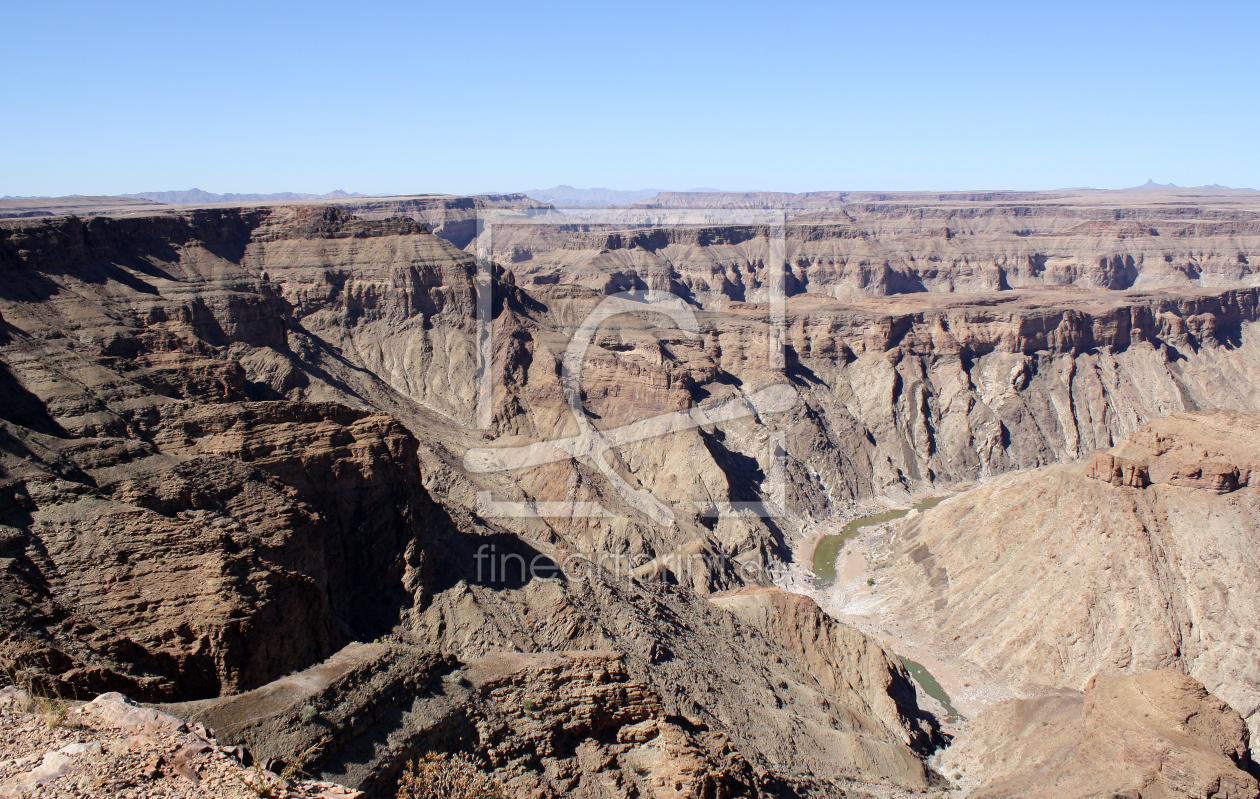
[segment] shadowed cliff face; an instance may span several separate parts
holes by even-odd
[[[409,220],[353,224],[333,209],[303,209],[277,219],[273,211],[209,211],[147,219],[59,218],[40,226],[5,228],[1,247],[6,383],[4,475],[5,580],[11,600],[4,609],[22,656],[57,673],[74,692],[118,688],[143,699],[205,697],[252,687],[328,656],[352,639],[377,637],[396,627],[405,608],[426,599],[431,578],[424,550],[437,530],[452,526],[423,488],[413,435],[391,417],[371,411],[346,385],[299,357],[303,347],[318,346],[294,327],[291,308],[250,261],[250,249],[281,239],[293,244],[419,235],[424,229]]]
[[[33,432],[5,422],[3,542],[6,632],[23,659],[55,672],[72,692],[123,690],[147,700],[211,696],[257,685],[330,655],[351,639],[376,637],[391,630],[431,580],[423,550],[429,529],[444,519],[421,486],[413,438],[392,419],[330,404],[233,402],[205,405],[169,402],[134,419],[135,429],[118,436],[60,437]]]

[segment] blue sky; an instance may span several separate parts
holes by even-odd
[[[1124,187],[1146,181],[1260,187],[1260,2],[1063,2],[661,3],[175,2],[93,3],[3,0],[0,57],[5,113],[0,125],[0,195],[96,194],[196,188],[217,192],[468,192],[573,186],[786,190]]]

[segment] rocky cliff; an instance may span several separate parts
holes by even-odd
[[[416,440],[392,419],[335,405],[294,403],[222,403],[206,407],[174,401],[136,416],[137,435],[61,438],[6,424],[4,550],[5,628],[25,659],[41,662],[75,692],[121,689],[148,700],[215,695],[254,686],[331,655],[351,639],[387,633],[425,584],[424,531],[440,515],[423,489],[415,457]]]
[[[880,545],[876,560],[883,616],[940,653],[983,668],[1020,692],[1033,694],[1059,686],[1080,689],[1094,676],[1174,667],[1187,672],[1240,712],[1255,733],[1260,723],[1260,676],[1255,667],[1252,638],[1260,612],[1250,581],[1256,572],[1260,495],[1251,476],[1260,447],[1260,417],[1253,413],[1202,411],[1178,414],[1146,424],[1114,448],[1075,463],[1007,474],[909,519]]]
[[[553,796],[612,770],[631,782],[611,745],[661,745],[641,754],[647,772],[691,751],[693,785],[772,793],[874,778],[918,790],[935,781],[923,758],[941,739],[892,654],[803,601],[767,588],[801,532],[851,499],[909,492],[1072,459],[1118,442],[1154,418],[1210,406],[1260,411],[1257,288],[1238,285],[1155,291],[1006,290],[974,294],[921,293],[849,301],[795,288],[786,303],[784,369],[772,362],[766,304],[747,293],[715,303],[692,291],[687,329],[649,309],[631,309],[592,333],[579,383],[565,378],[565,354],[576,329],[611,292],[640,285],[616,272],[521,286],[513,269],[494,267],[491,424],[477,427],[476,260],[411,217],[362,219],[334,206],[261,206],[0,222],[0,415],[4,428],[2,529],[5,633],[24,663],[38,665],[73,692],[118,689],[143,698],[207,701],[248,690],[280,691],[294,669],[360,670],[352,645],[388,640],[364,707],[387,695],[436,707],[456,694],[429,679],[449,657],[469,665],[512,651],[548,685],[559,685],[546,652],[617,652],[614,684],[633,683],[652,708],[643,718],[575,733],[531,789]],[[367,718],[347,702],[328,733],[339,743],[321,766],[377,791],[403,755],[423,748],[423,735],[385,758],[359,738]],[[605,454],[565,453],[526,468],[484,471],[495,449],[579,436],[587,427],[621,439]],[[1094,491],[1160,491],[1161,465],[1117,449],[1111,461],[1074,465]],[[1252,491],[1247,464],[1230,471],[1208,457],[1170,471],[1169,490]],[[441,711],[410,716],[419,731],[436,718],[505,719],[496,677]],[[478,750],[506,780],[520,778],[541,763],[493,753],[493,741]],[[716,512],[738,502],[787,506],[776,518]],[[538,510],[548,503],[596,503],[602,513],[572,517]],[[564,575],[507,570],[514,562],[577,565]],[[645,420],[662,416],[686,423],[635,439]],[[667,522],[645,511],[644,491],[671,511]],[[656,720],[655,731],[622,741],[620,729]],[[1220,680],[1202,677],[1226,701],[1242,701]],[[281,752],[288,720],[265,738]]]
[[[1172,190],[1163,192],[1135,191],[996,192],[955,194],[830,192],[793,195],[770,193],[665,194],[636,205],[644,210],[625,214],[625,224],[607,216],[598,226],[575,221],[567,228],[551,229],[533,225],[496,228],[496,257],[509,264],[523,285],[545,286],[562,281],[670,281],[708,306],[764,294],[770,278],[765,269],[772,239],[782,235],[789,265],[786,286],[789,293],[807,292],[845,300],[921,291],[970,293],[1045,286],[1111,290],[1160,286],[1220,286],[1237,280],[1256,285],[1255,259],[1260,255],[1260,196],[1250,191]],[[720,208],[781,212],[784,227],[722,225]],[[641,219],[691,213],[692,225],[675,229],[644,228]]]

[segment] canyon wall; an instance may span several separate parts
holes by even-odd
[[[656,697],[664,723],[685,729],[710,757],[734,746],[761,787],[806,771],[832,780],[865,775],[920,789],[936,780],[921,758],[940,741],[934,720],[919,711],[905,669],[873,640],[768,587],[801,532],[850,501],[971,481],[1073,459],[1116,443],[1156,417],[1213,406],[1260,411],[1258,288],[1244,285],[1147,290],[1014,289],[979,293],[916,292],[849,302],[797,287],[786,300],[783,369],[774,363],[764,294],[692,295],[693,331],[644,306],[601,324],[584,353],[580,385],[564,382],[565,353],[575,332],[611,291],[674,285],[681,271],[595,279],[582,269],[552,283],[525,282],[516,263],[492,268],[491,424],[477,427],[476,260],[408,215],[366,220],[331,205],[262,206],[0,221],[0,417],[4,424],[1,523],[7,645],[76,692],[116,689],[149,699],[204,699],[260,687],[370,639],[472,662],[501,652],[616,651],[628,678]],[[495,450],[580,435],[586,424],[610,437],[662,415],[688,422],[659,436],[629,437],[596,458],[569,454],[496,472],[480,469]],[[483,556],[588,564],[568,579],[480,574]],[[603,514],[495,513],[504,502],[530,511],[545,502],[598,504]],[[787,506],[776,516],[716,512],[736,502]],[[664,523],[624,488],[648,492],[673,515]],[[1119,482],[1138,479],[1121,464]]]
[[[621,314],[598,328],[584,356],[581,391],[584,411],[603,431],[723,402],[742,406],[744,415],[718,426],[704,424],[615,447],[605,457],[621,479],[671,508],[673,524],[656,524],[588,460],[565,458],[508,472],[469,472],[463,458],[473,447],[560,439],[580,431],[560,378],[571,334],[606,295],[575,282],[524,291],[500,268],[495,281],[491,427],[476,429],[475,260],[409,219],[361,220],[324,206],[290,208],[207,209],[148,216],[5,223],[0,249],[9,265],[3,317],[25,334],[14,339],[9,367],[61,427],[78,435],[126,431],[128,420],[111,406],[137,390],[171,398],[334,401],[394,415],[425,443],[418,449],[426,485],[451,512],[466,518],[487,513],[482,501],[598,502],[610,512],[605,518],[495,517],[493,522],[547,548],[636,558],[635,567],[661,571],[669,554],[700,552],[711,566],[679,577],[704,591],[736,587],[744,566],[766,567],[785,559],[794,527],[714,511],[735,502],[785,502],[792,517],[824,519],[839,502],[977,479],[1063,460],[1115,443],[1149,419],[1196,408],[1260,409],[1257,288],[1111,292],[1017,290],[975,295],[920,293],[846,303],[807,293],[786,299],[784,369],[772,368],[767,305],[742,301],[694,311],[697,335],[652,312]],[[757,414],[751,399],[776,386],[796,397],[789,409]],[[786,496],[773,496],[781,463]]]
[[[944,657],[975,666],[1024,696],[1062,686],[1080,690],[1093,676],[1174,668],[1188,673],[1244,716],[1254,735],[1260,732],[1260,675],[1253,656],[1260,606],[1251,582],[1260,567],[1255,546],[1260,518],[1260,414],[1215,410],[1180,413],[1150,422],[1114,447],[1077,462],[1004,475],[909,519],[876,547],[874,557],[882,616]]]
[[[1113,290],[1257,283],[1256,259],[1260,256],[1260,196],[1253,191],[1000,192],[961,194],[827,192],[806,195],[754,194],[664,194],[624,212],[607,211],[595,224],[555,215],[556,226],[498,224],[493,235],[495,258],[511,267],[524,287],[578,281],[586,285],[640,282],[689,294],[707,307],[760,297],[768,287],[771,241],[781,236],[788,264],[786,292],[819,294],[850,302],[866,297],[919,292],[974,293],[1038,287],[1067,287]],[[722,212],[781,213],[781,222],[745,225],[721,224]],[[689,225],[670,229],[644,223],[687,218]]]

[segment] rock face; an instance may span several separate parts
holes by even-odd
[[[1082,693],[1058,693],[1033,699],[1009,700],[988,710],[940,757],[943,771],[958,778],[965,795],[974,799],[1010,799],[1051,795],[1068,799],[1100,797],[1158,797],[1165,799],[1200,797],[1253,797],[1260,795],[1255,777],[1245,770],[1250,764],[1248,730],[1236,712],[1205,690],[1201,683],[1169,668],[1137,675],[1092,678]]]
[[[1188,673],[1241,713],[1254,732],[1260,724],[1260,675],[1252,654],[1260,607],[1250,583],[1259,568],[1260,494],[1249,482],[1260,447],[1260,416],[1252,413],[1200,410],[1150,422],[1110,451],[1081,462],[1004,475],[902,523],[876,556],[884,614],[940,653],[979,666],[1017,690],[1034,694],[1057,686],[1082,687],[1094,676],[1175,667]]]
[[[836,501],[925,488],[1063,460],[1114,443],[1149,419],[1196,407],[1260,408],[1260,345],[1256,289],[1089,293],[1007,291],[985,296],[899,295],[855,305],[800,292],[787,301],[786,374],[770,369],[765,305],[744,302],[696,312],[700,336],[689,336],[655,316],[624,315],[598,332],[587,352],[582,381],[585,407],[605,430],[704,403],[745,402],[760,389],[787,386],[800,400],[788,411],[744,417],[715,430],[691,429],[618,447],[608,456],[623,479],[674,508],[675,525],[663,528],[611,488],[605,475],[581,458],[508,474],[469,474],[461,462],[465,450],[488,441],[475,427],[476,378],[474,261],[408,218],[365,221],[328,206],[288,207],[211,208],[152,216],[7,222],[0,233],[6,268],[4,317],[17,332],[6,361],[35,408],[75,435],[122,430],[125,423],[111,406],[135,391],[176,398],[331,400],[391,413],[426,443],[419,451],[427,485],[453,512],[482,515],[480,494],[504,501],[600,502],[613,516],[600,522],[508,517],[495,521],[535,542],[560,542],[576,551],[641,557],[663,570],[666,555],[697,549],[729,566],[688,577],[700,591],[735,588],[742,565],[769,566],[786,557],[785,532],[753,519],[704,515],[731,502],[784,501],[795,514],[824,517]],[[558,374],[572,332],[605,295],[605,286],[584,289],[579,274],[529,295],[504,272],[496,282],[491,439],[546,441],[578,431]],[[784,436],[786,497],[774,498],[772,436]]]
[[[407,217],[423,223],[430,231],[461,249],[465,248],[477,237],[477,215],[486,209],[546,210],[551,207],[549,203],[536,200],[523,193],[468,196],[424,195],[413,197],[357,198],[339,201],[336,206],[362,219],[384,219],[396,217]]]
[[[1236,281],[1257,283],[1256,259],[1260,254],[1260,201],[1255,192],[1193,190],[1164,192],[1001,192],[962,194],[827,192],[805,194],[665,194],[636,205],[663,219],[678,209],[697,209],[692,216],[721,218],[715,208],[783,209],[789,270],[786,289],[851,301],[866,297],[927,291],[972,293],[1035,287],[1065,287],[1114,290],[1160,286],[1217,286]],[[553,234],[532,224],[494,234],[504,245],[499,260],[509,264],[523,286],[544,286],[575,280],[594,286],[607,281],[668,284],[708,306],[753,298],[766,292],[770,226],[701,225],[670,230],[642,229],[617,222]]]
[[[758,780],[751,765],[732,747],[728,737],[681,717],[665,715],[659,701],[645,685],[633,681],[616,653],[583,652],[534,654],[503,653],[472,661],[464,673],[485,713],[475,720],[479,745],[510,787],[520,794],[626,797],[650,794],[675,797],[728,797],[756,795]],[[544,774],[550,785],[544,785],[538,774]]]
[[[456,749],[477,757],[515,796],[631,797],[647,794],[684,797],[757,796],[758,776],[724,736],[679,716],[666,716],[658,698],[643,684],[632,679],[619,653],[588,651],[536,653],[503,652],[471,660],[461,667],[397,644],[355,644],[319,666],[230,699],[174,707],[215,730],[220,742],[246,746],[255,759],[288,758],[319,744],[321,774],[344,784],[363,786],[383,795],[402,765],[424,751]]]
[[[1136,488],[1146,488],[1150,483],[1149,469],[1147,463],[1134,461],[1104,453],[1098,453],[1093,456],[1085,473],[1086,477],[1099,480],[1117,487],[1125,486]]]
[[[839,623],[824,613],[812,599],[775,588],[757,587],[716,594],[710,598],[712,602],[735,613],[741,620],[757,628],[802,660],[809,674],[830,694],[843,697],[858,715],[860,728],[884,728],[892,738],[900,734],[905,742],[920,751],[930,752],[944,743],[934,722],[916,707],[914,688],[904,667],[870,639],[854,628]]]
[[[1203,489],[1222,494],[1252,486],[1253,474],[1260,473],[1260,454],[1254,447],[1260,439],[1257,418],[1253,415],[1222,413],[1203,413],[1190,416],[1191,425],[1183,418],[1160,419],[1146,425],[1128,440],[1120,443],[1118,452],[1148,464],[1152,482],[1195,489]]]
[[[783,643],[781,630],[762,628],[760,619],[745,620],[739,612],[664,583],[632,581],[598,571],[573,581],[534,581],[512,592],[464,582],[443,593],[410,623],[402,640],[431,642],[469,663],[507,649],[535,653],[572,649],[621,652],[627,671],[656,695],[666,715],[681,717],[723,736],[751,762],[780,774],[810,774],[822,780],[865,779],[881,773],[899,785],[925,787],[934,778],[919,760],[941,741],[935,720],[918,710],[906,673],[891,664],[892,656],[859,632],[836,624],[815,660]],[[852,666],[842,679],[813,667],[826,660],[834,669]]]
[[[354,637],[379,635],[392,628],[424,584],[423,531],[436,511],[422,486],[415,458],[416,440],[394,420],[340,406],[297,403],[224,403],[206,407],[173,401],[152,410],[152,417],[136,419],[135,437],[64,439],[7,429],[45,469],[6,452],[9,509],[5,542],[6,625],[33,657],[56,669],[73,690],[124,688],[145,699],[211,696],[257,685],[329,655]]]

